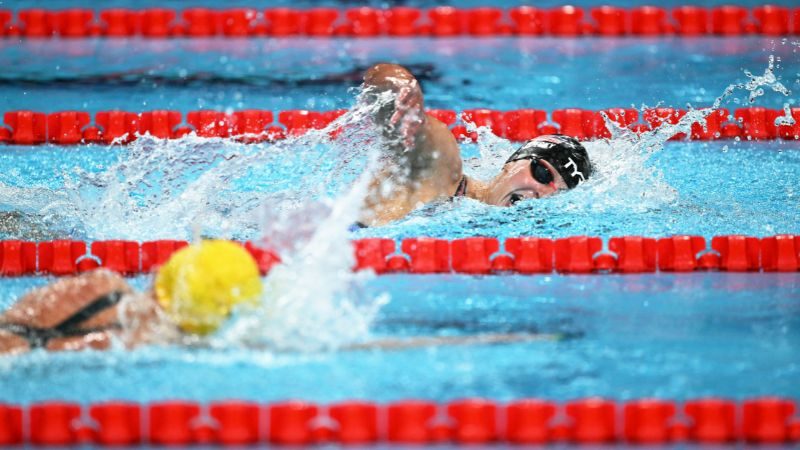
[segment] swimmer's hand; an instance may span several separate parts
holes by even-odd
[[[419,90],[416,86],[403,86],[397,94],[394,104],[394,113],[390,118],[388,124],[391,130],[394,130],[396,135],[400,140],[406,150],[414,148],[416,144],[416,138],[425,117],[422,111],[422,96]]]
[[[411,150],[416,146],[417,136],[426,117],[423,107],[423,95],[418,82],[409,71],[400,66],[391,64],[377,64],[368,70],[365,76],[365,97],[370,101],[380,102],[379,107],[375,115],[376,122],[383,128],[383,132],[386,137],[397,144],[401,151]]]

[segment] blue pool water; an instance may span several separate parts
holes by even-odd
[[[516,332],[542,333],[558,339],[492,346],[451,346],[393,351],[269,351],[224,343],[210,348],[156,347],[106,353],[54,354],[36,353],[0,360],[0,401],[26,402],[54,398],[90,401],[119,398],[145,401],[178,397],[207,400],[235,397],[262,401],[297,397],[321,402],[360,397],[382,401],[413,397],[447,400],[471,395],[507,400],[531,395],[561,400],[593,395],[622,399],[650,396],[681,399],[711,394],[739,398],[770,394],[800,398],[798,347],[800,340],[800,277],[796,274],[745,274],[699,273],[686,275],[486,277],[453,276],[387,276],[365,280],[357,297],[367,304],[389,294],[364,339]],[[787,89],[800,89],[798,46],[787,40],[750,37],[686,39],[546,39],[128,40],[26,41],[0,40],[0,110],[177,109],[332,109],[352,106],[362,70],[379,60],[408,64],[421,78],[428,106],[459,110],[474,107],[501,109],[583,107],[710,105],[729,84],[747,81],[743,69],[762,75],[771,54],[779,59],[776,72]],[[168,143],[145,141],[128,148],[39,146],[0,148],[0,210],[17,214],[3,224],[1,238],[155,239],[207,235],[242,238],[258,238],[280,195],[291,193],[306,213],[324,211],[318,200],[353,180],[353,171],[336,166],[335,156],[364,156],[318,139],[275,145],[241,146],[231,142],[186,140]],[[743,233],[757,236],[800,232],[800,155],[796,141],[671,143],[648,152],[616,139],[611,145],[589,144],[591,154],[601,165],[596,181],[567,194],[509,209],[491,208],[468,201],[429,206],[402,221],[354,234],[359,236],[493,236],[646,235]],[[463,148],[465,158],[490,155],[467,163],[469,170],[480,175],[491,168],[492,155],[506,155],[514,145],[488,137]],[[47,278],[0,279],[0,310],[11,304],[23,291],[48,282]],[[755,104],[775,108],[798,101],[769,91]],[[325,272],[303,272],[309,291],[324,290]],[[223,156],[246,155],[253,164],[239,171],[231,169]],[[748,92],[738,91],[722,105],[733,109],[746,104]],[[213,172],[215,185],[194,182]],[[151,281],[142,276],[133,283],[145,290]],[[48,0],[42,6],[66,7],[68,2]],[[185,7],[185,2],[168,1],[158,5]],[[129,177],[138,171],[148,171],[141,180]],[[131,5],[117,0],[102,7]],[[323,180],[331,192],[316,187]]]
[[[530,332],[562,335],[561,340],[489,346],[459,346],[392,351],[347,351],[295,354],[229,348],[216,350],[148,349],[126,352],[75,354],[31,354],[15,359],[0,359],[3,400],[26,402],[51,398],[93,401],[120,398],[144,401],[179,397],[203,400],[242,398],[264,401],[299,398],[323,402],[359,398],[387,401],[411,397],[448,400],[472,395],[507,400],[530,395],[560,400],[599,395],[622,399],[657,397],[682,399],[713,394],[739,399],[757,395],[800,396],[797,344],[800,340],[800,283],[797,274],[691,274],[687,275],[490,277],[446,276],[384,276],[371,281],[366,288],[368,294],[391,293],[393,299],[382,310],[374,326],[375,335],[392,337],[517,332]],[[43,280],[4,280],[4,304],[30,284],[41,284]]]
[[[762,74],[770,54],[779,59],[777,72],[788,89],[800,88],[800,48],[790,39],[759,37],[727,38],[709,37],[684,39],[657,38],[649,39],[619,38],[587,39],[552,38],[356,39],[188,39],[166,40],[128,39],[0,41],[0,57],[14,69],[0,73],[0,91],[7,109],[28,109],[52,112],[68,108],[95,111],[114,109],[130,110],[169,109],[184,111],[195,109],[305,109],[324,110],[349,107],[352,103],[351,89],[360,84],[364,69],[378,62],[403,62],[418,76],[425,92],[427,107],[459,110],[488,107],[501,110],[524,108],[553,109],[572,107],[592,109],[665,105],[680,108],[710,106],[729,84],[744,81],[743,68]],[[797,106],[797,97],[764,96],[758,105],[776,108],[786,102]],[[731,109],[744,105],[730,104]]]

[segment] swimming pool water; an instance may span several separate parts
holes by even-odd
[[[297,398],[325,402],[357,398],[386,401],[408,398],[425,398],[442,401],[471,396],[505,400],[531,396],[560,400],[599,395],[622,400],[645,397],[684,399],[709,395],[739,399],[760,395],[800,396],[800,364],[796,352],[800,334],[800,280],[796,274],[745,274],[701,273],[673,275],[593,276],[382,276],[367,284],[367,295],[389,292],[393,299],[382,309],[372,331],[379,337],[466,335],[481,333],[529,332],[561,335],[561,340],[499,345],[434,347],[395,351],[346,351],[300,354],[271,352],[232,347],[220,349],[151,348],[128,352],[65,354],[34,353],[15,359],[0,358],[3,401],[27,402],[55,398],[89,402],[120,398],[141,401],[188,398],[204,401],[235,398],[269,401]],[[3,280],[2,307],[26,287],[45,280]]]
[[[573,38],[321,39],[179,39],[161,40],[131,39],[29,40],[18,42],[0,39],[0,56],[10,69],[0,74],[0,90],[6,110],[29,109],[50,112],[66,109],[98,110],[203,109],[307,109],[324,110],[350,107],[353,99],[352,89],[361,83],[364,70],[377,62],[399,62],[408,66],[421,81],[428,107],[460,110],[486,107],[502,110],[523,108],[554,109],[570,107],[593,109],[665,105],[678,108],[710,106],[730,83],[746,81],[743,68],[761,75],[771,54],[779,59],[777,73],[789,90],[800,88],[800,50],[797,38],[733,37],[678,38],[662,38]],[[758,100],[758,106],[781,107],[785,101],[796,106],[797,98],[767,95]],[[740,105],[730,104],[730,109],[746,105],[746,95],[739,93]]]
[[[481,235],[504,237],[526,235],[561,237],[586,234],[607,237],[626,235],[665,236],[675,234],[696,234],[706,236],[726,234],[747,234],[761,236],[800,232],[800,194],[796,176],[800,173],[800,153],[792,149],[794,142],[762,142],[669,143],[645,165],[663,176],[664,183],[654,186],[655,175],[637,179],[639,167],[630,167],[627,173],[613,174],[606,183],[614,183],[610,191],[577,190],[552,198],[522,204],[512,211],[483,205],[470,200],[434,205],[419,210],[406,219],[381,227],[358,231],[353,237],[380,236],[402,238],[420,235],[447,238]],[[42,217],[38,208],[63,199],[44,199],[46,190],[59,191],[64,189],[64,173],[73,181],[75,168],[97,173],[113,166],[128,153],[127,149],[92,146],[72,148],[43,147],[6,148],[0,153],[0,182],[23,190],[0,190],[7,202],[34,218]],[[134,220],[126,223],[124,214],[114,223],[106,217],[91,214],[94,203],[88,199],[81,210],[87,214],[83,222],[74,222],[71,209],[50,208],[53,215],[44,226],[20,220],[4,228],[5,237],[12,238],[16,233],[27,232],[40,238],[127,239],[191,238],[193,232],[179,224],[165,224],[157,230]],[[239,185],[233,189],[258,199],[285,188],[281,180],[292,176],[293,166],[289,165],[271,172],[257,170],[241,177]],[[230,230],[219,223],[204,223],[206,234],[256,240],[260,234],[259,203],[254,203],[252,216],[235,222],[238,226]],[[218,148],[184,146],[183,151],[198,156],[192,162],[206,161],[208,168],[216,164],[213,155],[230,153],[221,142]],[[188,180],[197,179],[199,171],[175,186],[190,190]],[[477,154],[476,147],[464,146],[464,155],[468,157]],[[169,208],[168,204],[159,204],[158,208]],[[148,217],[146,211],[136,210]]]

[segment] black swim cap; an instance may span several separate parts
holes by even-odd
[[[519,160],[539,158],[548,161],[560,174],[570,189],[587,180],[592,173],[592,166],[586,150],[577,139],[563,135],[556,134],[539,136],[527,142],[521,147],[507,160],[506,164]]]

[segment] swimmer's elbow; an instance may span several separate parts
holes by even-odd
[[[411,72],[402,66],[395,64],[383,63],[379,63],[367,70],[364,77],[364,82],[366,86],[372,86],[380,89],[393,90],[398,90],[404,86],[415,85],[417,81]]]

